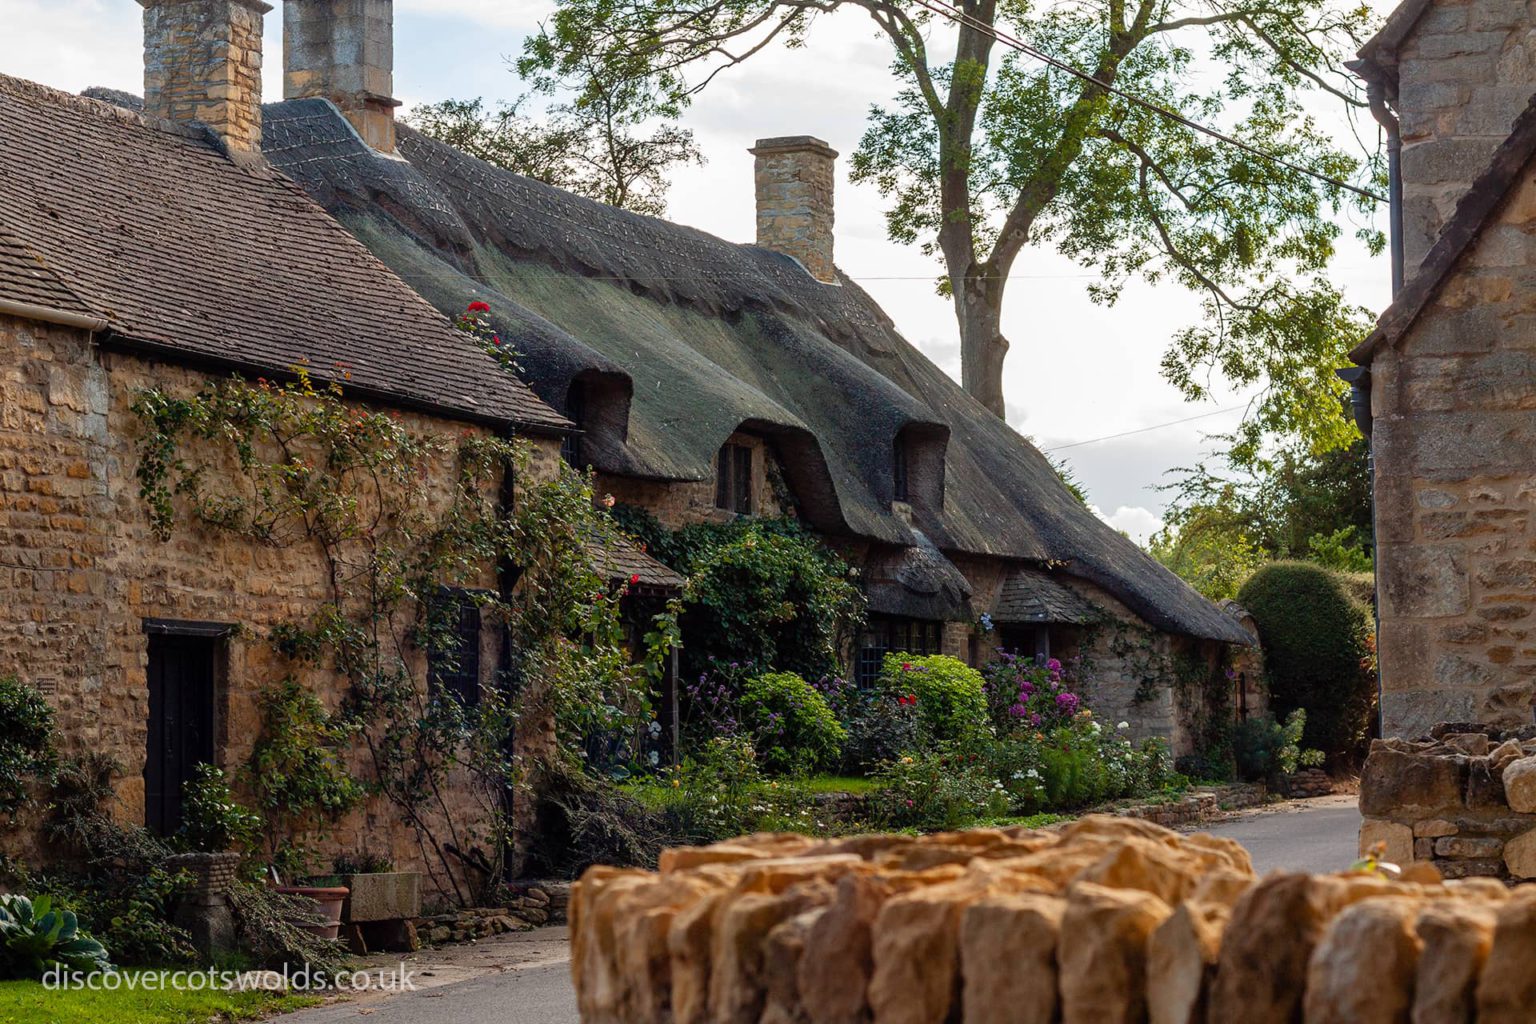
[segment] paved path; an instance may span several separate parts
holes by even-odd
[[[570,983],[568,953],[562,929],[542,929],[536,932],[485,941],[461,954],[443,950],[435,963],[431,952],[422,955],[417,966],[427,973],[416,982],[431,986],[405,995],[367,997],[308,1010],[280,1018],[281,1024],[336,1024],[342,1022],[385,1024],[580,1024]],[[1336,796],[1240,813],[1202,830],[1236,839],[1249,849],[1260,874],[1276,869],[1328,872],[1343,869],[1355,859],[1359,817],[1354,796]]]
[[[1357,859],[1360,818],[1355,795],[1339,795],[1311,800],[1290,802],[1275,809],[1261,809],[1236,815],[1224,821],[1198,829],[1240,841],[1252,855],[1256,871],[1261,875],[1276,869],[1323,873],[1343,870]]]

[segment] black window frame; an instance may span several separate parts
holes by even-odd
[[[943,621],[937,620],[874,614],[869,616],[856,653],[853,678],[859,687],[871,687],[878,677],[885,656],[890,653],[907,653],[918,657],[943,653]]]
[[[569,465],[579,471],[586,470],[582,432],[585,428],[586,414],[586,400],[585,387],[581,381],[575,381],[570,386],[567,393],[565,415],[576,428],[566,433],[561,443],[561,457]]]
[[[753,510],[753,450],[751,446],[730,442],[721,446],[716,458],[716,483],[715,502],[716,508],[742,515],[751,515]]]
[[[893,501],[910,502],[910,466],[908,446],[904,437],[898,436],[895,440],[893,450],[892,474],[893,484]]]
[[[451,693],[464,708],[474,708],[480,703],[481,689],[482,648],[484,624],[481,606],[476,590],[459,587],[440,587],[430,612],[435,640],[437,617],[455,613],[457,620],[453,627],[456,641],[453,650],[446,650],[435,642],[429,643],[427,653],[429,694]]]

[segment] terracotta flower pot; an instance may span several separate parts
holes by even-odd
[[[326,918],[325,923],[317,924],[300,924],[297,926],[325,939],[337,939],[339,932],[343,907],[350,891],[344,887],[279,886],[274,889],[280,893],[308,898],[317,902],[320,913]]]

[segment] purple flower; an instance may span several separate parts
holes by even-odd
[[[1079,707],[1080,702],[1078,697],[1074,693],[1064,691],[1056,695],[1055,702],[1058,709],[1065,714],[1070,715],[1075,714]]]
[[[1021,703],[1013,704],[1009,709],[1009,714],[1014,717],[1022,718],[1028,713],[1025,705]]]

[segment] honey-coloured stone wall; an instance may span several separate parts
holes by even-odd
[[[130,409],[139,391],[152,386],[190,394],[208,381],[199,371],[99,349],[83,331],[0,316],[0,674],[13,674],[42,692],[56,710],[61,744],[67,753],[103,752],[121,763],[114,812],[123,821],[143,822],[148,698],[146,619],[232,624],[240,629],[223,643],[216,707],[215,752],[219,764],[234,768],[246,762],[258,731],[257,693],[292,672],[333,707],[342,697],[346,682],[331,672],[302,669],[278,657],[263,638],[270,626],[311,613],[328,595],[321,557],[303,545],[259,545],[182,520],[168,542],[154,538],[135,476],[138,420]],[[323,855],[364,849],[389,854],[401,869],[426,869],[413,835],[384,801],[374,801],[345,818],[316,849]],[[519,753],[532,754],[551,743],[547,723],[528,722],[519,731]],[[559,455],[556,440],[539,440],[530,480],[552,473]],[[452,434],[483,429],[404,412],[412,428]],[[482,803],[463,786],[452,798],[456,810],[471,815]],[[425,482],[426,493],[441,492],[451,468],[445,462],[441,475]],[[487,674],[498,661],[489,647],[481,658]]]

